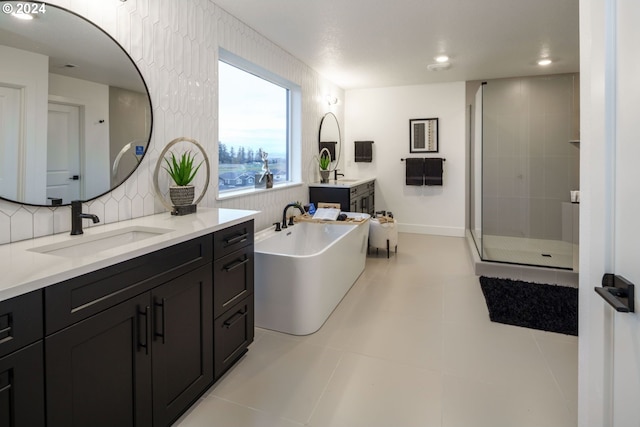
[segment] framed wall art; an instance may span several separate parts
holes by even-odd
[[[438,118],[429,118],[425,119],[410,119],[410,153],[435,153],[439,151],[438,140]]]

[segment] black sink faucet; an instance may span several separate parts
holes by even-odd
[[[82,201],[76,200],[71,202],[71,235],[78,235],[83,234],[82,223],[82,219],[91,219],[94,224],[100,221],[97,215],[92,214],[82,213]]]
[[[290,203],[285,206],[285,207],[283,211],[282,226],[283,229],[288,228],[286,218],[287,211],[289,207],[294,207],[298,208],[303,215],[305,214],[304,208],[299,204],[297,203]],[[289,225],[293,225],[292,221]]]
[[[338,181],[338,176],[343,176],[344,178],[344,174],[340,173],[338,173],[338,169],[334,169],[334,180]]]

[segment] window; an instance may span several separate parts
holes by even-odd
[[[262,152],[267,154],[269,169],[274,177],[274,185],[293,182],[295,174],[292,165],[292,125],[294,92],[300,92],[296,86],[228,52],[221,50],[219,65],[219,107],[218,112],[219,136],[218,185],[220,194],[246,189],[253,189],[256,181],[263,174]]]

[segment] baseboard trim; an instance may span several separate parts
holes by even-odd
[[[419,234],[436,235],[442,236],[457,237],[465,237],[465,229],[456,227],[445,227],[424,225],[414,224],[410,224],[398,223],[398,232]]]

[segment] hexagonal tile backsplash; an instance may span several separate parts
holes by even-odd
[[[315,154],[318,126],[327,106],[322,101],[327,93],[339,94],[344,100],[342,90],[323,79],[307,66],[208,0],[129,0],[125,3],[115,0],[55,0],[50,2],[79,14],[101,27],[122,45],[138,66],[150,91],[154,117],[153,132],[148,150],[140,166],[125,183],[109,193],[86,204],[85,210],[99,216],[102,224],[115,222],[166,211],[152,187],[153,173],[159,154],[166,143],[177,137],[183,136],[196,139],[206,148],[212,166],[210,187],[200,205],[205,206],[260,210],[260,214],[256,220],[256,230],[267,227],[279,218],[286,203],[295,200],[303,202],[308,201],[308,188],[306,184],[224,200],[215,200],[217,182],[217,70],[218,48],[222,47],[300,85],[302,89],[302,178],[305,183],[318,178],[313,168],[308,168]],[[70,231],[70,208],[33,207],[0,200],[0,244]],[[343,112],[339,105],[331,108],[342,123]]]

